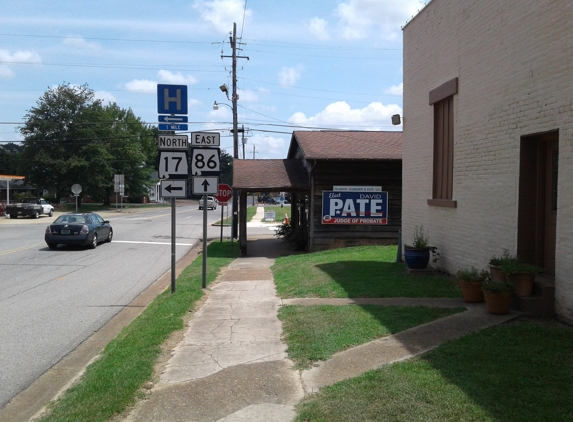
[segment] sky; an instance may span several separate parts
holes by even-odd
[[[235,22],[240,50],[238,62],[237,78],[239,127],[245,126],[245,158],[286,158],[292,134],[296,130],[401,130],[401,126],[391,126],[391,114],[402,114],[402,28],[426,3],[421,0],[274,0],[195,0],[170,2],[142,0],[57,1],[35,0],[3,0],[0,18],[0,144],[22,141],[18,126],[45,91],[61,84],[88,85],[105,104],[112,102],[123,108],[129,108],[146,123],[157,126],[157,84],[188,85],[189,132],[218,130],[221,134],[221,148],[233,155],[231,102],[219,88],[223,84],[232,87],[232,60],[221,56],[230,56],[232,51],[229,39]],[[220,104],[218,110],[212,109],[215,101]]]

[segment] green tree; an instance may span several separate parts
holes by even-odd
[[[19,169],[21,158],[22,146],[11,142],[0,146],[0,174],[17,175],[19,174]]]
[[[153,147],[156,130],[146,125],[129,110],[122,109],[114,103],[103,107],[101,100],[96,100],[94,93],[87,85],[77,86],[65,84],[48,90],[37,102],[37,106],[30,109],[24,118],[25,122],[20,131],[25,138],[22,156],[22,172],[28,183],[40,189],[47,189],[55,191],[58,197],[68,194],[72,185],[78,183],[82,185],[83,193],[92,196],[95,200],[107,202],[109,197],[113,192],[114,174],[125,174],[127,192],[136,197],[142,196],[145,192],[145,187],[151,184],[150,178],[157,152]]]
[[[223,150],[221,150],[220,159],[220,170],[221,170],[219,178],[220,183],[224,183],[228,184],[232,187],[233,177],[233,158],[230,154]]]

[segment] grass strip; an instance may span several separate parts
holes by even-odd
[[[465,310],[464,308],[448,309],[421,307],[411,307],[366,305],[362,306],[355,305],[333,306],[328,304],[318,306],[284,306],[280,308],[278,316],[283,325],[284,339],[288,345],[287,351],[289,358],[295,362],[297,368],[309,368],[313,362],[327,359],[337,352],[429,322],[439,318],[451,315]]]
[[[283,298],[306,297],[337,298],[378,297],[412,297],[427,298],[448,297],[461,298],[461,291],[452,278],[441,274],[418,275],[414,276],[405,274],[405,264],[396,262],[397,246],[358,246],[304,254],[294,255],[278,258],[271,269],[274,275],[278,293]]]
[[[501,421],[524,422],[536,421],[567,422],[573,420],[573,385],[571,381],[573,377],[573,328],[556,323],[525,320],[494,327],[445,343],[424,356],[387,366],[325,388],[298,406],[297,421],[346,421],[382,421],[497,422]]]
[[[44,422],[94,422],[105,421],[124,410],[134,402],[142,385],[151,379],[154,366],[161,351],[161,346],[173,332],[184,328],[183,317],[203,295],[202,286],[202,259],[197,259],[181,273],[177,280],[176,294],[171,294],[169,289],[160,295],[128,326],[105,348],[99,359],[89,366],[80,383],[70,389],[55,404],[48,415],[40,420]],[[208,283],[214,281],[221,268],[230,264],[239,254],[238,245],[227,242],[213,242],[208,249],[207,274]]]

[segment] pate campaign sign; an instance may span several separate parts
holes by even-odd
[[[388,211],[388,196],[387,192],[333,191],[323,191],[322,204],[322,224],[345,225],[387,225]]]

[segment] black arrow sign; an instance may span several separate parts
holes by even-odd
[[[204,192],[207,192],[208,191],[208,187],[211,185],[209,183],[206,179],[201,185],[203,186],[204,190]]]
[[[172,191],[181,191],[184,189],[181,187],[175,187],[171,185],[168,186],[164,189],[170,193],[172,193]]]

